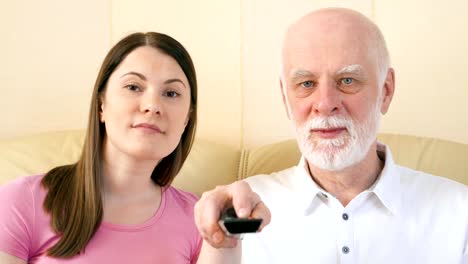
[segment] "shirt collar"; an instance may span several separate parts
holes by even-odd
[[[397,168],[390,151],[389,147],[379,142],[377,144],[377,152],[380,158],[385,160],[384,167],[376,181],[368,190],[376,194],[382,204],[393,214],[397,214],[400,206],[401,198],[400,180],[400,176],[397,171]]]
[[[305,214],[308,214],[313,211],[319,201],[320,201],[319,196],[325,197],[330,194],[328,194],[319,186],[315,182],[312,178],[309,170],[308,165],[304,157],[301,157],[299,164],[296,166],[293,177],[291,179],[294,191],[297,198],[298,203],[297,203],[300,208],[303,209]]]
[[[384,167],[376,181],[368,190],[376,195],[384,207],[388,209],[393,214],[397,214],[400,203],[401,196],[400,183],[400,177],[396,170],[397,169],[393,159],[389,148],[385,145],[379,142],[377,144],[377,153],[382,160],[384,160]],[[298,206],[303,209],[305,214],[310,214],[316,207],[318,202],[322,199],[326,198],[331,195],[317,185],[312,178],[305,158],[302,156],[299,163],[295,168],[294,175],[291,179],[291,183],[296,196],[298,200]]]

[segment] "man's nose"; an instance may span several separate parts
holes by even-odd
[[[314,100],[313,109],[314,114],[318,115],[327,116],[335,115],[339,113],[341,105],[341,100],[342,100],[340,92],[337,88],[337,84],[331,80],[326,80],[318,84],[319,86],[316,93],[316,100]]]

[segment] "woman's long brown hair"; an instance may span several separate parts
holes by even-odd
[[[100,102],[101,95],[105,90],[109,77],[130,52],[141,46],[150,46],[174,58],[182,69],[188,80],[191,93],[190,119],[178,145],[174,151],[160,161],[153,171],[151,177],[155,184],[162,186],[169,185],[180,170],[190,151],[194,138],[197,119],[197,84],[194,66],[190,56],[184,47],[176,40],[164,34],[151,32],[147,33],[134,33],[119,41],[108,53],[102,65],[95,84],[92,96],[87,128],[81,156],[78,161],[74,164],[57,167],[49,171],[42,180],[42,184],[48,191],[43,205],[45,210],[51,215],[51,227],[60,237],[59,241],[48,250],[48,255],[60,258],[66,258],[74,256],[83,251],[101,224],[103,213],[103,206],[101,194],[101,171],[103,138],[106,132],[104,125],[99,119]]]

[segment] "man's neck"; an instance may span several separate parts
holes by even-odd
[[[328,171],[320,169],[307,162],[309,168],[309,172],[313,180],[322,188],[337,198],[344,207],[356,196],[370,187],[377,179],[384,166],[384,162],[380,160],[377,154],[377,145],[375,142],[371,147],[364,160],[352,166],[339,171]]]

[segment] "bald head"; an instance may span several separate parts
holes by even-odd
[[[382,83],[389,68],[389,57],[388,52],[384,38],[378,27],[366,17],[360,13],[349,9],[339,8],[328,8],[315,11],[308,14],[298,20],[289,27],[286,33],[283,45],[283,68],[287,65],[293,53],[300,53],[301,56],[315,51],[340,53],[344,57],[348,57],[360,52],[366,55],[375,62],[379,74],[380,84]]]

